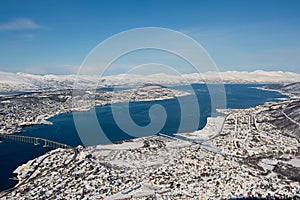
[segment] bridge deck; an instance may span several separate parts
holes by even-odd
[[[42,143],[44,144],[43,147],[56,148],[62,148],[66,149],[68,148],[72,148],[72,147],[66,144],[65,144],[58,142],[43,138],[33,137],[28,136],[14,135],[9,135],[5,134],[0,136],[1,139],[10,139],[10,140],[23,142],[33,144],[36,146],[40,145]]]

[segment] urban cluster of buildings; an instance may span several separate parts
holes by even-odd
[[[49,92],[37,93],[25,94],[10,96],[4,96],[0,97],[1,110],[0,121],[1,121],[0,128],[0,134],[12,134],[20,131],[22,126],[45,123],[50,124],[46,119],[61,113],[66,112],[70,109],[70,100],[69,102],[71,91],[57,91],[55,92]]]
[[[284,103],[269,103],[251,108],[245,109],[229,110],[223,111],[228,115],[224,125],[222,133],[220,136],[213,140],[213,145],[222,148],[222,154],[241,157],[245,158],[251,156],[253,157],[259,155],[267,155],[272,156],[288,154],[295,155],[299,152],[300,145],[297,138],[284,135],[280,129],[272,124],[274,119],[269,115],[267,113],[274,109],[280,109]]]
[[[49,157],[36,167],[41,160],[31,161],[26,164],[30,170],[35,167],[35,171],[21,170],[22,166],[17,170],[19,177],[29,177],[34,173],[35,178],[6,195],[3,199],[35,199],[39,198],[56,199],[199,199],[221,199],[253,197],[259,197],[272,199],[279,198],[300,198],[300,143],[296,138],[281,134],[280,129],[272,125],[273,119],[267,113],[280,108],[289,102],[269,103],[248,109],[222,110],[227,116],[219,134],[208,139],[211,145],[221,150],[215,151],[206,148],[204,143],[196,143],[195,135],[191,134],[193,139],[188,141],[188,134],[184,134],[186,141],[171,137],[155,136],[135,139],[118,144],[100,145],[86,148],[78,147],[79,153],[75,160],[67,165],[63,165],[72,155],[69,150],[58,149],[51,152]]]
[[[88,111],[92,106],[103,105],[119,102],[130,101],[142,101],[172,98],[179,96],[187,95],[188,93],[181,91],[158,87],[159,86],[149,86],[145,87],[127,90],[107,91],[109,90],[97,90],[94,92],[88,91],[72,92],[72,90],[65,90],[45,92],[39,92],[8,96],[0,96],[0,134],[12,134],[20,131],[22,126],[26,126],[36,124],[52,124],[47,119],[56,115],[72,111]]]

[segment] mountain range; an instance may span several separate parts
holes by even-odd
[[[0,92],[25,91],[54,90],[61,89],[72,89],[76,81],[79,87],[92,87],[97,83],[99,87],[104,86],[117,86],[121,87],[124,86],[128,87],[129,86],[149,84],[174,85],[197,83],[213,83],[218,82],[219,84],[220,76],[224,84],[229,83],[250,83],[257,84],[264,83],[285,84],[289,83],[300,82],[300,74],[292,72],[272,71],[270,72],[259,70],[251,72],[241,71],[212,72],[175,75],[165,74],[163,73],[147,75],[131,74],[123,74],[111,76],[105,76],[101,77],[97,75],[83,75],[77,76],[76,74],[66,75],[56,75],[52,74],[44,75],[39,75],[23,73],[0,72]]]

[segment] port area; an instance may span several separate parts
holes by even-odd
[[[3,197],[2,199],[15,199],[26,198],[33,199],[43,197],[47,198],[116,199],[144,199],[149,198],[168,199],[221,199],[254,197],[259,198],[300,198],[300,176],[299,153],[300,147],[298,138],[288,134],[274,124],[274,121],[288,119],[284,118],[274,119],[274,111],[280,112],[291,103],[291,99],[276,103],[269,103],[246,109],[237,109],[219,110],[227,115],[225,119],[209,119],[206,129],[192,133],[183,133],[173,137],[155,136],[119,142],[115,144],[99,145],[85,148],[77,147],[79,153],[75,160],[67,167],[61,167],[60,162],[70,159],[70,154],[61,149],[55,151],[55,156],[50,157],[41,164],[36,171],[36,178]],[[34,165],[35,161],[31,161],[17,169],[18,177],[26,177]],[[222,130],[218,132],[214,123],[218,123]]]

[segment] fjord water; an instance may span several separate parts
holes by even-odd
[[[41,155],[50,150],[50,149],[19,142],[4,140],[0,143],[0,191],[7,189],[15,185],[16,181],[10,180],[14,175],[12,172],[20,165],[32,159]],[[24,128],[21,134],[24,135],[45,138],[75,146],[82,144],[76,130],[73,119],[72,113],[65,113],[51,118],[49,121],[53,122],[53,125],[36,125]],[[272,101],[276,101],[280,98],[286,98],[288,97],[273,91],[260,90],[255,88],[263,85],[231,84],[225,86],[228,108],[246,108]],[[167,115],[167,121],[161,132],[167,134],[171,134],[176,133],[180,122],[180,106],[177,99],[167,99],[169,100],[138,102],[130,103],[130,113],[133,119],[138,125],[143,126],[147,125],[150,121],[148,114],[149,108],[154,104],[160,104],[166,109]],[[117,125],[113,118],[110,105],[96,107],[96,113],[100,124],[108,138],[113,142],[129,139],[132,139],[132,137],[124,133]],[[194,84],[193,88],[198,98],[201,115],[198,129],[201,129],[205,126],[207,118],[211,113],[209,92],[205,84]],[[186,86],[179,86],[174,89],[187,90]],[[189,97],[182,97],[184,103],[189,103]],[[84,117],[88,113],[79,113]],[[187,129],[186,132],[191,131]]]

